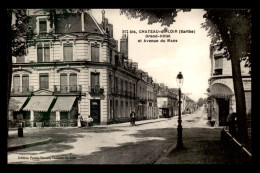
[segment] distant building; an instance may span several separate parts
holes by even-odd
[[[171,90],[166,86],[165,87],[164,83],[159,83],[161,84],[155,84],[155,87],[157,91],[157,102],[159,110],[159,117],[168,117],[166,118],[172,117],[176,115],[177,115],[178,111],[178,101],[177,94]]]
[[[207,107],[208,117],[216,119],[216,125],[222,126],[226,125],[226,119],[229,113],[236,112],[236,102],[234,92],[231,61],[223,57],[224,50],[221,46],[221,44],[210,45],[210,47],[211,73],[210,71],[211,76],[209,80],[209,85],[208,94],[209,96],[207,100]],[[250,69],[244,67],[244,61],[241,61],[241,72],[243,83],[245,93],[246,109],[247,114],[250,115],[251,113],[251,80]]]

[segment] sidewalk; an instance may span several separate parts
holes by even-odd
[[[136,126],[140,126],[138,125],[153,123],[163,121],[167,121],[168,119],[168,118],[158,118],[160,119],[155,119],[143,120],[135,121]],[[98,127],[96,128],[101,127],[118,127],[131,126],[130,122],[123,122],[125,123],[120,123],[105,125],[96,125],[91,127]],[[172,118],[169,118],[169,120],[170,119]]]
[[[51,138],[47,137],[35,137],[29,136],[26,136],[22,137],[16,137],[8,138],[8,149],[6,150],[11,151],[15,150],[29,147],[43,144],[47,143],[51,141]]]
[[[251,158],[231,141],[221,141],[221,128],[206,128],[202,129],[198,128],[183,128],[183,141],[184,149],[179,150],[175,149],[176,143],[168,149],[160,159],[155,162],[155,164],[251,164]]]

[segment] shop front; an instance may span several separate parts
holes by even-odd
[[[232,101],[234,98],[234,94],[230,88],[226,85],[221,83],[215,83],[210,87],[209,92],[209,96],[207,100],[207,105],[208,119],[211,121],[215,121],[216,126],[225,126],[227,125],[226,122],[227,117],[230,113],[234,111],[232,105],[233,107]]]

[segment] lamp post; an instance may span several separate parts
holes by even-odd
[[[181,102],[182,104],[181,97],[181,88],[183,84],[183,79],[184,81],[183,75],[181,73],[180,71],[176,78],[177,85],[179,88],[179,99],[178,104],[179,102],[178,118],[178,126],[177,128],[178,132],[177,147],[175,148],[179,149],[183,148],[182,135],[182,128],[181,121],[182,123],[181,116]]]

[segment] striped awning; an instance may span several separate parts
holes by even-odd
[[[57,99],[55,104],[51,111],[53,112],[57,111],[64,112],[69,112],[71,110],[76,98],[77,97],[70,96],[66,96],[68,97],[58,97],[58,99]]]
[[[10,97],[9,104],[9,110],[16,111],[20,111],[21,109],[28,97]]]
[[[223,84],[217,83],[216,83],[212,85],[210,89],[210,96],[216,97],[219,98],[228,98],[232,96],[233,94],[232,90],[227,86]]]
[[[54,96],[32,96],[29,102],[23,109],[23,110],[28,111],[32,111],[47,112],[54,98]]]

